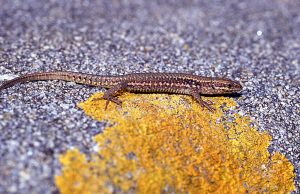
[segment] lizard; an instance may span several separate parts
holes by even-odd
[[[39,72],[23,75],[14,79],[4,82],[0,87],[0,91],[13,86],[19,83],[24,83],[29,81],[58,80],[69,81],[81,84],[106,88],[108,89],[101,99],[106,100],[105,110],[110,102],[114,102],[121,107],[122,102],[118,97],[121,93],[126,91],[130,92],[151,93],[166,93],[190,95],[201,105],[202,109],[206,108],[212,112],[216,109],[210,106],[214,103],[210,101],[204,101],[201,97],[201,95],[220,95],[236,93],[240,92],[242,90],[242,86],[239,82],[226,78],[197,76],[197,75],[181,73],[136,73],[124,75],[113,75],[109,76],[103,75],[97,75],[66,71],[55,71],[51,72]]]

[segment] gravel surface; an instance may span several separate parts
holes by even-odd
[[[281,151],[294,165],[297,173],[296,184],[299,193],[300,185],[300,70],[300,0],[254,0],[250,1],[226,0],[198,1],[186,0],[150,1],[124,0],[120,1],[56,0],[47,1],[31,0],[0,0],[0,81],[31,72],[51,70],[68,70],[99,74],[122,74],[136,72],[184,72],[209,76],[226,76],[240,81],[244,86],[243,96],[238,99],[240,114],[250,115],[256,120],[259,130],[268,132],[274,137],[269,151]],[[77,147],[85,153],[93,151],[92,137],[103,130],[105,125],[86,116],[76,105],[100,89],[69,83],[53,81],[30,83],[16,86],[4,91],[0,95],[0,193],[57,193],[52,177],[60,171],[58,155],[73,147]]]

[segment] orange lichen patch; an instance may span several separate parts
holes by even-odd
[[[135,94],[124,94],[119,98],[124,101],[122,109],[113,103],[105,110],[105,100],[97,100],[103,94],[95,94],[88,100],[78,105],[84,110],[86,114],[100,121],[106,120],[112,124],[102,133],[96,136],[95,140],[98,144],[100,150],[96,153],[91,153],[91,157],[88,161],[84,155],[75,149],[69,151],[60,158],[63,168],[62,174],[56,177],[56,183],[62,193],[110,193],[114,192],[153,193],[267,193],[275,192],[286,193],[295,189],[294,181],[293,165],[280,153],[271,154],[267,151],[271,138],[267,133],[260,133],[250,125],[251,121],[248,117],[244,117],[237,115],[226,116],[223,112],[235,106],[235,102],[228,98],[220,97],[212,98],[218,111],[211,113],[207,110],[202,110],[201,106],[189,97],[177,95]]]

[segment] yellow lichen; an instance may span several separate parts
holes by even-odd
[[[251,119],[237,115],[231,116],[225,116],[224,111],[236,105],[234,101],[223,97],[213,98],[217,111],[213,113],[203,109],[189,97],[177,95],[135,94],[125,94],[120,97],[124,102],[122,108],[111,103],[105,112],[105,100],[97,100],[103,94],[95,94],[88,100],[78,105],[84,110],[86,114],[100,121],[106,120],[112,124],[102,133],[94,137],[99,147],[98,153],[91,153],[91,158],[87,160],[85,155],[74,149],[61,156],[61,162],[63,166],[62,174],[56,177],[56,183],[62,193],[111,193],[116,192],[125,193],[129,192],[138,193],[259,193],[286,193],[295,189],[294,182],[293,166],[284,156],[279,153],[272,155],[267,151],[271,138],[267,133],[260,133],[250,125]]]

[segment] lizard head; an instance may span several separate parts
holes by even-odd
[[[201,91],[202,94],[230,94],[239,92],[242,90],[242,86],[239,82],[224,78],[213,78],[209,83],[208,81],[206,87],[203,87]]]

